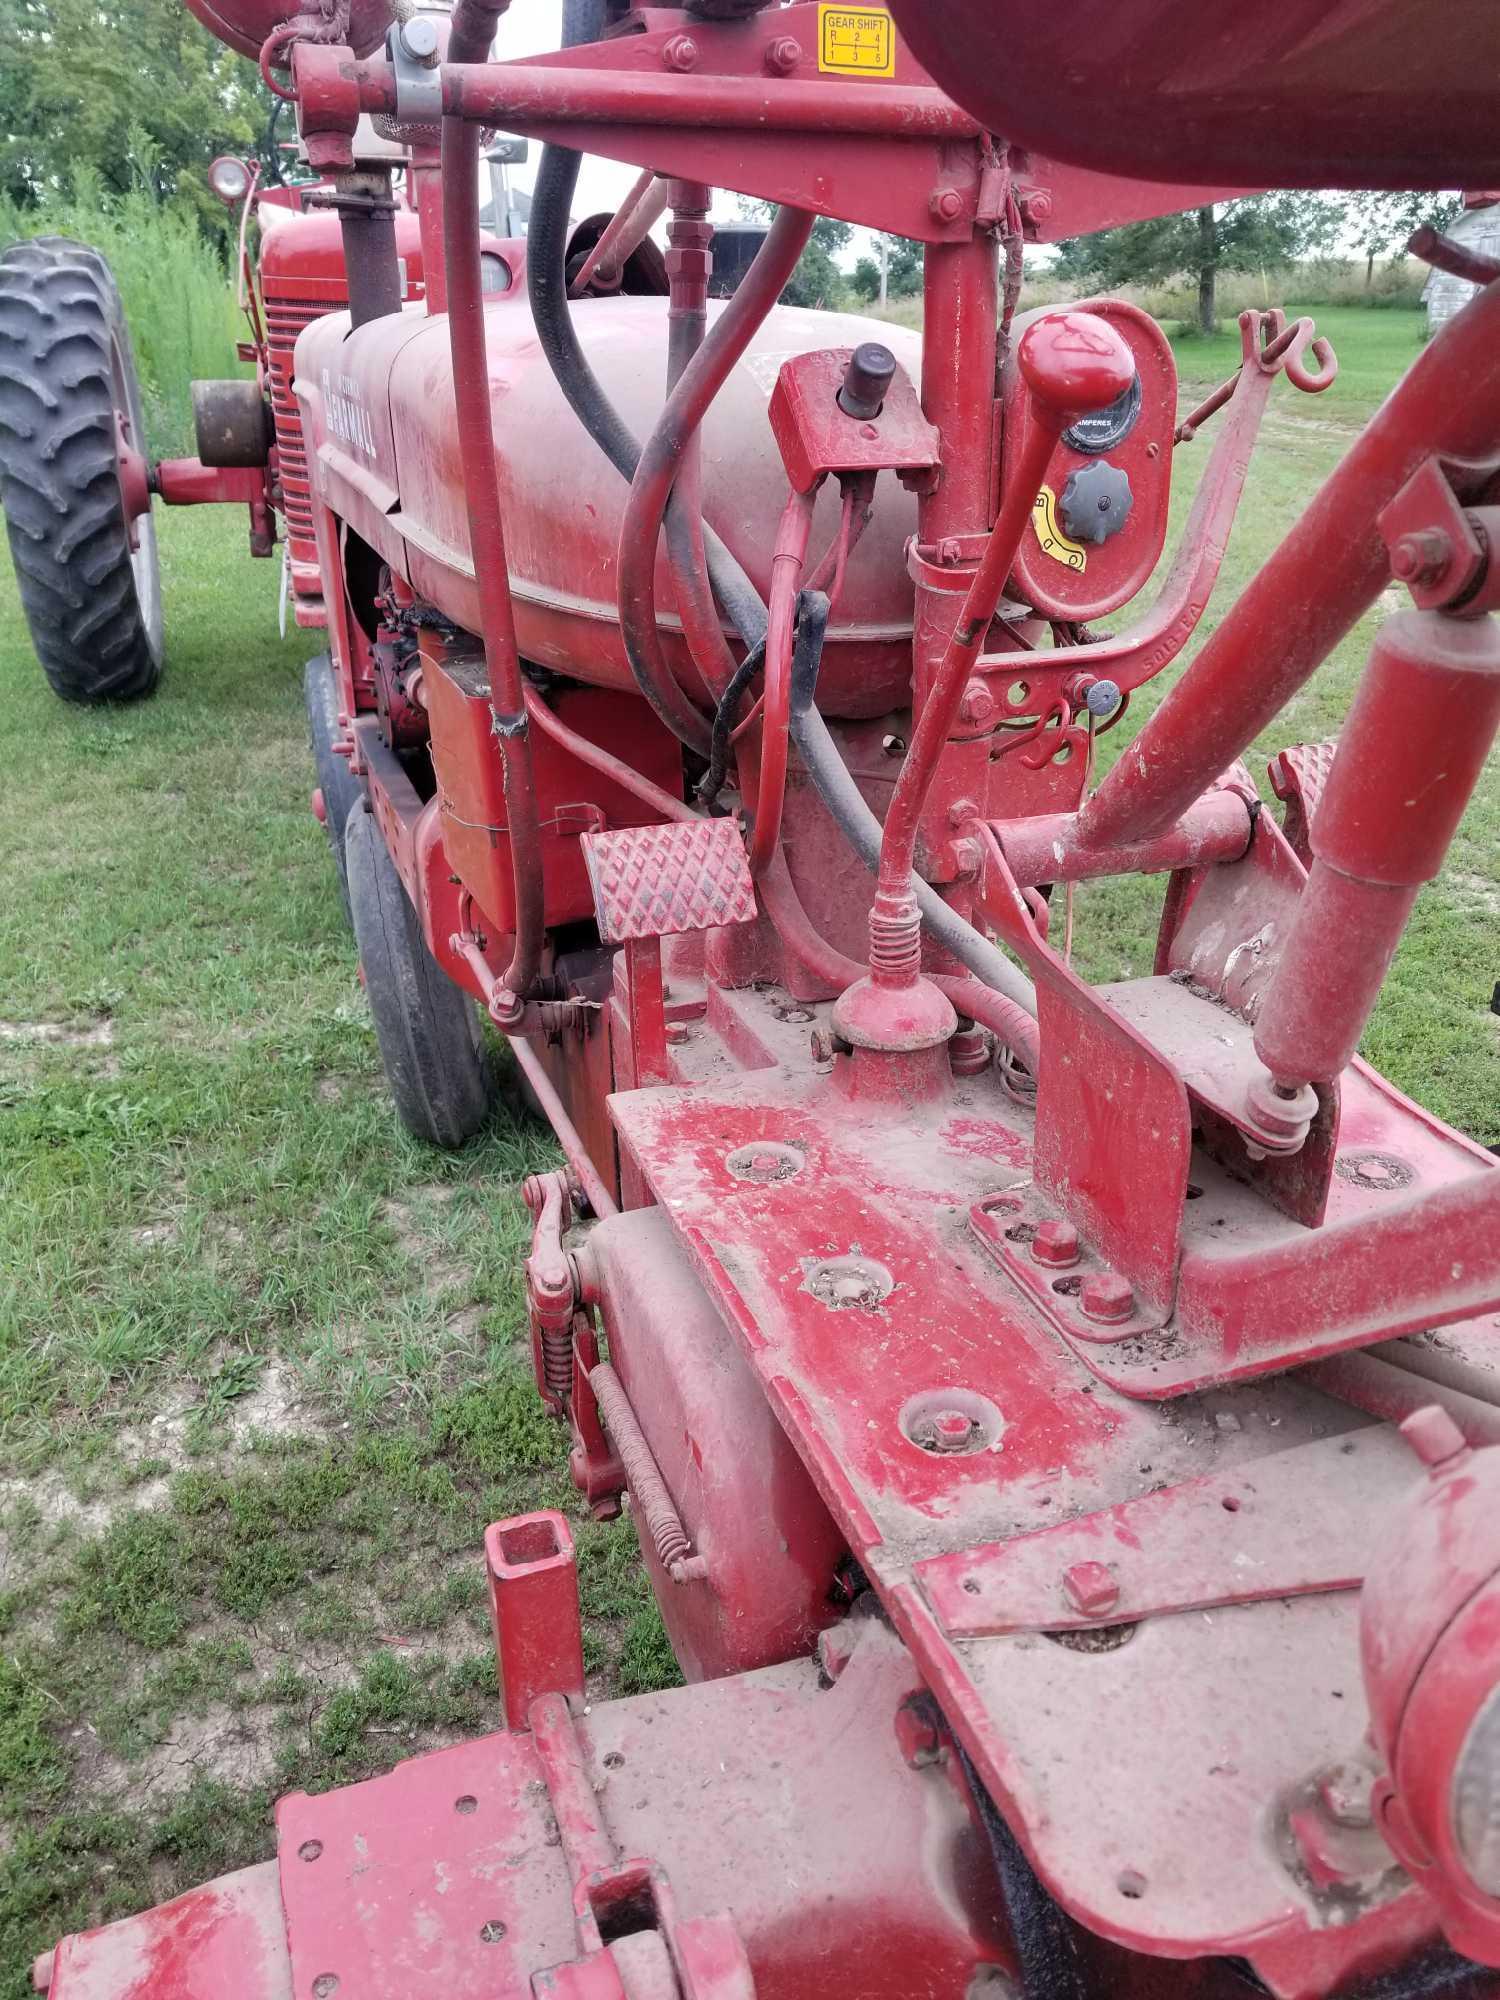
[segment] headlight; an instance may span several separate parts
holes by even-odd
[[[246,162],[234,156],[224,155],[214,159],[209,168],[207,177],[210,188],[221,201],[231,206],[243,199],[249,188],[251,180],[251,171]]]

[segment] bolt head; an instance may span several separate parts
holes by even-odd
[[[811,1060],[818,1065],[831,1064],[834,1058],[833,1038],[826,1029],[814,1029],[809,1037]]]
[[[429,16],[417,15],[403,23],[399,32],[403,49],[411,59],[425,63],[436,54],[438,45],[438,31],[435,23]]]
[[[943,188],[934,191],[930,199],[930,211],[934,218],[942,222],[951,222],[956,220],[962,211],[963,205],[963,196],[954,188]]]
[[[697,64],[699,55],[698,46],[691,36],[684,34],[671,36],[661,49],[661,60],[664,67],[675,72],[684,73],[692,70]]]
[[[1077,1262],[1080,1252],[1080,1243],[1077,1228],[1066,1219],[1050,1218],[1039,1225],[1030,1246],[1032,1256],[1035,1261],[1048,1267],[1066,1267]]]
[[[1319,1801],[1330,1819],[1337,1825],[1354,1829],[1369,1828],[1373,1823],[1373,1773],[1355,1764],[1339,1764],[1322,1773],[1317,1784]]]
[[[1132,1287],[1123,1275],[1110,1269],[1090,1274],[1085,1280],[1079,1295],[1080,1306],[1086,1317],[1104,1324],[1117,1324],[1129,1319],[1135,1311],[1135,1300]]]
[[[967,1442],[973,1430],[973,1420],[963,1412],[956,1410],[945,1410],[937,1413],[932,1420],[935,1433],[940,1441],[949,1444],[961,1444]]]
[[[665,1040],[669,1046],[680,1046],[686,1043],[690,1038],[689,1030],[686,1025],[680,1022],[667,1022],[665,1030]]]
[[[1117,1606],[1120,1594],[1118,1581],[1107,1565],[1098,1561],[1086,1561],[1071,1566],[1064,1574],[1062,1580],[1063,1595],[1076,1611],[1087,1617],[1101,1617]]]
[[[947,816],[949,826],[957,831],[970,821],[979,817],[980,809],[975,801],[965,797],[957,800],[950,806]]]
[[[995,711],[995,701],[987,685],[982,680],[971,680],[966,687],[960,701],[959,720],[966,725],[979,725],[991,720]]]
[[[780,36],[773,39],[767,46],[764,59],[767,70],[774,74],[785,75],[795,70],[801,60],[802,52],[800,43],[792,36]]]

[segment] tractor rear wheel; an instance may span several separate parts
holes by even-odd
[[[495,1092],[474,1003],[439,966],[426,946],[418,919],[366,802],[360,799],[347,821],[345,847],[354,930],[384,1069],[399,1118],[413,1137],[450,1150],[460,1147],[482,1127],[490,1113]]]
[[[336,869],[340,899],[346,920],[352,922],[345,849],[346,833],[350,813],[363,797],[363,788],[351,770],[349,757],[339,755],[333,746],[341,734],[339,694],[331,658],[326,653],[309,659],[304,672],[304,693],[315,772],[323,808],[322,817]]]
[[[149,503],[132,519],[127,504],[127,479],[144,493],[146,444],[139,386],[119,294],[104,258],[86,246],[63,237],[42,237],[14,244],[0,256],[0,492],[21,599],[36,652],[55,692],[80,702],[123,701],[149,694],[158,682],[162,660],[161,597],[156,541]]]

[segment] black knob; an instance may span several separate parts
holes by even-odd
[[[878,416],[896,368],[895,356],[886,346],[876,342],[864,342],[854,350],[846,366],[843,383],[837,397],[840,408],[853,419],[868,421]]]
[[[1133,497],[1127,474],[1104,460],[1097,460],[1073,471],[1066,482],[1060,504],[1061,526],[1071,540],[1100,545],[1123,528],[1133,505]]]

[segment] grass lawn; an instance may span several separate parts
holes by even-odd
[[[247,561],[238,512],[206,509],[162,518],[170,671],[155,701],[123,713],[77,712],[53,701],[29,653],[7,565],[0,579],[0,688],[12,751],[2,819],[11,883],[0,925],[0,1997],[21,2000],[29,1958],[63,1931],[155,1901],[206,1875],[271,1851],[270,1802],[280,1790],[345,1782],[495,1719],[479,1537],[485,1521],[528,1504],[574,1506],[557,1430],[540,1415],[522,1342],[520,1176],[551,1155],[544,1134],[511,1118],[455,1159],[405,1140],[390,1114],[322,833],[308,813],[298,645],[276,640],[274,569]],[[1500,963],[1500,784],[1492,772],[1444,883],[1425,897],[1367,1046],[1398,1082],[1491,1143],[1500,1141],[1500,1024],[1485,1010]],[[1218,602],[1257,564],[1418,345],[1414,315],[1349,311],[1328,316],[1345,361],[1339,386],[1315,401],[1280,386]],[[674,1671],[625,1526],[579,1524],[590,1666],[601,1694],[660,1684]],[[1091,972],[1113,977],[1150,959],[1151,892],[1133,883],[1080,895],[1080,950]],[[1370,635],[1366,625],[1261,745],[1263,752],[1336,726]],[[1183,344],[1187,402],[1234,364],[1230,343]],[[1212,429],[1180,454],[1180,514]]]

